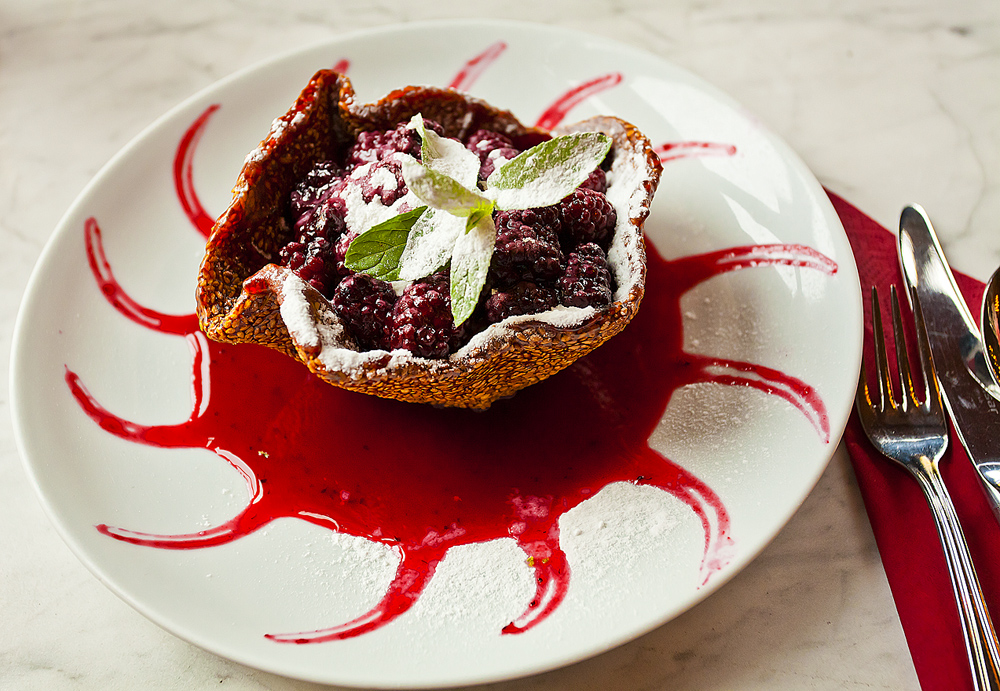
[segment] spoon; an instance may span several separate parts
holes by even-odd
[[[1000,269],[997,269],[988,282],[983,299],[981,321],[981,330],[985,345],[986,357],[993,380],[1000,385],[1000,313],[1000,273]]]

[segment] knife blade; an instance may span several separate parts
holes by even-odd
[[[912,307],[912,295],[916,293],[921,305],[940,386],[960,440],[977,472],[988,502],[996,518],[1000,523],[1000,389],[990,375],[981,334],[959,290],[935,232],[925,211],[919,205],[909,205],[901,214],[898,244],[900,262]]]

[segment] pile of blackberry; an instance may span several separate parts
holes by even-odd
[[[407,285],[398,296],[390,283],[348,270],[344,263],[347,247],[362,229],[347,229],[344,191],[349,184],[360,184],[364,202],[390,205],[407,193],[397,152],[420,158],[420,135],[404,122],[392,130],[361,133],[342,161],[319,161],[290,195],[288,220],[294,236],[279,252],[279,261],[329,299],[360,349],[406,350],[420,357],[443,358],[456,351],[477,332],[510,316],[541,313],[559,305],[600,308],[611,304],[615,283],[606,255],[614,234],[617,213],[605,195],[607,183],[604,169],[598,167],[580,187],[555,206],[525,210],[495,212],[497,239],[488,277],[477,311],[457,329],[452,321],[448,272],[444,271]],[[485,180],[501,160],[509,160],[521,152],[506,135],[481,129],[462,142],[480,158],[480,180]],[[426,126],[441,134],[438,124],[425,120]]]

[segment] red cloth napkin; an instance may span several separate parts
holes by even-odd
[[[868,443],[855,411],[849,422],[844,437],[921,686],[924,691],[950,691],[973,688],[966,650],[943,553],[931,515],[919,486],[906,472],[881,455]],[[991,512],[969,459],[954,432],[940,469],[955,504],[981,583],[985,598],[995,622],[1000,615],[1000,559],[995,558],[1000,547],[1000,527]],[[877,286],[884,324],[889,326],[889,286],[895,283],[905,310],[905,294],[896,251],[896,236],[833,193],[829,195],[849,237],[857,262],[865,303],[865,355],[872,362],[872,329],[870,287]],[[974,315],[978,315],[985,284],[956,272],[956,279]],[[913,344],[912,330],[906,334]]]

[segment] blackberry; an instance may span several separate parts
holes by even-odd
[[[569,254],[565,273],[557,282],[561,303],[566,306],[577,307],[593,306],[597,309],[611,304],[613,292],[613,280],[604,250],[594,243],[585,243]]]
[[[531,209],[498,211],[494,217],[497,233],[491,268],[491,279],[500,285],[509,285],[526,278],[554,278],[561,273],[564,262],[559,240],[559,212],[556,206]]]
[[[419,157],[420,149],[420,137],[415,130],[406,128],[402,123],[393,130],[381,131],[371,131],[361,132],[348,152],[347,163],[349,168],[379,161],[396,152],[403,152],[415,157]]]
[[[352,180],[360,185],[363,199],[365,203],[370,203],[377,195],[383,206],[390,206],[408,192],[403,177],[401,164],[394,156],[374,162],[360,175],[352,176]]]
[[[439,274],[412,284],[406,288],[393,307],[389,331],[389,344],[392,350],[403,349],[421,357],[434,358],[444,358],[449,354],[452,342],[456,334],[452,317],[450,293],[447,279]]]
[[[342,177],[343,171],[335,161],[319,161],[309,172],[291,193],[290,198],[293,218],[299,218],[305,213],[315,208]]]
[[[418,280],[434,290],[442,291],[450,297],[450,279],[448,270],[442,270]]]
[[[334,245],[333,253],[336,273],[341,276],[344,276],[353,273],[346,266],[345,262],[348,249],[350,244],[360,233],[356,231],[346,231],[340,237]]]
[[[560,237],[568,249],[583,243],[595,243],[606,249],[610,244],[617,220],[616,211],[605,195],[588,188],[580,187],[558,205],[561,233]]]
[[[523,280],[507,290],[499,291],[495,289],[486,302],[485,306],[487,318],[490,323],[496,323],[510,316],[540,313],[553,308],[559,304],[559,296],[555,290],[546,286]]]
[[[408,122],[399,123],[393,130],[361,132],[347,154],[347,167],[354,167],[384,159],[396,152],[400,152],[408,154],[419,160],[421,148],[421,139],[416,130],[408,127]],[[424,120],[425,128],[432,130],[440,135],[443,131],[439,124],[431,120]]]
[[[483,297],[486,292],[485,285],[477,301],[477,306],[472,316],[460,325],[452,327],[452,334],[449,340],[449,352],[455,352],[463,345],[476,333],[482,329],[483,303]],[[448,296],[450,313],[450,280],[449,271],[445,269],[420,280],[425,283]]]
[[[397,298],[390,283],[372,277],[366,274],[353,274],[342,280],[334,290],[331,300],[334,310],[345,323],[362,350],[371,349],[388,349],[388,327],[390,315]]]
[[[465,143],[466,148],[482,156],[486,153],[498,148],[507,147],[513,148],[513,142],[505,135],[499,132],[483,129],[479,129],[469,136]]]
[[[279,264],[287,267],[325,296],[329,297],[339,278],[340,274],[336,252],[336,243],[346,229],[344,201],[336,197],[329,197],[313,210],[305,212],[296,223],[296,238],[279,249]]]
[[[466,143],[466,148],[478,155],[481,163],[479,178],[484,181],[495,169],[497,161],[501,158],[509,160],[517,156],[520,152],[509,138],[500,133],[488,130],[480,129],[471,135]]]
[[[337,280],[336,261],[333,251],[333,244],[323,236],[310,238],[301,236],[299,240],[287,243],[279,252],[280,264],[287,267],[325,296],[329,295]]]
[[[607,191],[607,180],[605,171],[599,167],[593,170],[585,181],[580,186],[580,188],[590,189],[605,195]]]
[[[304,212],[295,223],[295,229],[300,236],[313,237],[323,237],[334,243],[346,229],[346,204],[342,198],[335,196],[329,196],[315,207]]]

